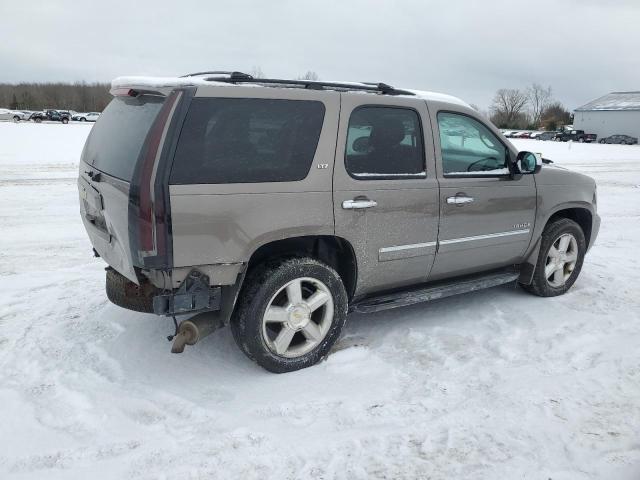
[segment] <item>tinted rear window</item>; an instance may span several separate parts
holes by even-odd
[[[180,137],[174,161],[170,182],[176,184],[245,183],[297,181],[307,177],[316,150],[323,122],[325,109],[321,102],[311,101],[235,98],[194,98],[191,104]]]
[[[165,97],[143,95],[138,97],[115,97],[100,116],[87,140],[83,154],[84,161],[107,174],[127,181],[131,181],[137,160],[144,142],[153,122],[162,106]]]

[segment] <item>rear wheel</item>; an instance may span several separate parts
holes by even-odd
[[[86,120],[86,118],[82,117],[79,119],[81,122],[85,122]]]
[[[583,138],[579,138],[578,142],[580,143],[584,143],[585,140]]]
[[[604,139],[602,139],[598,142],[601,144],[605,144],[606,143]]]
[[[583,231],[579,225],[572,220],[563,218],[547,225],[543,231],[539,256],[536,266],[533,281],[530,285],[522,285],[526,290],[534,294],[545,297],[555,296],[563,294],[573,285],[579,275],[583,262],[586,249],[586,243]]]
[[[19,122],[21,120],[19,116],[14,116],[13,119],[14,122]]]
[[[34,119],[35,123],[42,123],[42,119],[40,118],[36,118]]]
[[[66,118],[64,118],[60,121],[64,124],[68,124],[69,120]]]
[[[289,372],[313,365],[326,356],[339,336],[345,323],[348,303],[346,291],[338,274],[330,267],[312,258],[291,258],[268,262],[257,267],[247,276],[231,326],[236,342],[245,354],[264,368],[275,373]]]

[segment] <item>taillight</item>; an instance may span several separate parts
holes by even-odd
[[[166,255],[167,251],[166,238],[167,230],[164,200],[161,191],[157,198],[155,190],[156,170],[162,151],[162,144],[166,135],[173,112],[182,92],[174,91],[166,99],[148,134],[146,147],[142,159],[139,180],[138,243],[141,257]]]

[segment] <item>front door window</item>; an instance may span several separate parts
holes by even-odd
[[[509,173],[507,166],[507,149],[489,129],[477,120],[465,115],[446,112],[440,112],[437,117],[440,135],[443,174],[452,176],[473,174],[504,175]]]

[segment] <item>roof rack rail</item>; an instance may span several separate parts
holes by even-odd
[[[351,90],[367,91],[377,93],[392,95],[415,95],[414,93],[406,90],[397,89],[385,83],[378,83],[364,82],[360,83],[334,82],[303,80],[294,80],[263,78],[255,78],[250,75],[244,74],[240,72],[203,72],[200,74],[210,74],[214,75],[221,74],[230,75],[223,77],[218,77],[214,76],[205,78],[206,81],[213,81],[227,83],[250,83],[269,84],[289,86],[298,86],[307,89],[322,90],[326,88],[330,89]]]
[[[186,74],[181,76],[180,78],[184,78],[189,77],[207,75],[228,75],[230,79],[254,79],[251,75],[241,72],[237,71],[205,71],[201,72],[198,72]]]

